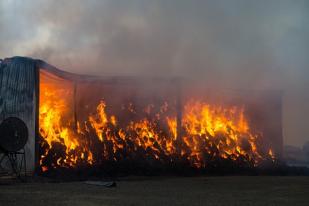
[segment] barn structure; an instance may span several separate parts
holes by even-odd
[[[273,160],[281,157],[282,150],[281,101],[281,93],[277,91],[246,91],[214,90],[204,87],[199,84],[193,85],[182,79],[176,78],[116,77],[100,77],[74,74],[63,71],[40,60],[23,57],[12,57],[0,61],[0,123],[8,117],[17,117],[24,121],[28,129],[29,138],[25,147],[27,171],[32,174],[38,171],[43,172],[63,167],[68,168],[91,166],[113,162],[125,165],[139,165],[146,162],[145,167],[165,167],[179,161],[186,161],[191,167],[202,168],[209,166],[209,162],[222,161],[242,161],[255,167],[261,160]]]

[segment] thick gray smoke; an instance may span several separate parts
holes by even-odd
[[[47,0],[0,0],[0,58],[19,55],[42,59],[62,69],[73,72],[100,75],[131,75],[180,76],[203,79],[210,84],[225,87],[253,89],[278,89],[284,91],[283,102],[284,106],[283,119],[285,143],[289,144],[300,145],[309,139],[308,119],[309,115],[309,59],[309,2],[305,0],[240,0],[236,1],[226,0],[211,1],[163,0],[154,1],[136,0],[126,1],[108,0],[61,0],[57,1]]]

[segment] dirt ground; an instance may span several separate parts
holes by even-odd
[[[163,205],[169,206],[174,205],[192,206],[197,205],[278,205],[282,206],[285,205],[309,205],[309,177],[286,177],[264,176],[230,176],[226,177],[131,177],[118,180],[116,187],[110,188],[86,184],[82,182],[56,183],[48,183],[36,182],[28,183],[0,184],[0,205],[29,205],[33,206],[40,205],[49,206],[54,205],[61,206],[65,205],[84,206],[101,205],[99,206],[110,205],[128,206],[141,205],[152,205],[156,206]]]

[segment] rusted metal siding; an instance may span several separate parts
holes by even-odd
[[[23,120],[26,124],[28,128],[29,132],[29,136],[28,141],[25,148],[26,151],[27,169],[28,172],[33,172],[35,168],[35,124],[36,100],[36,96],[35,92],[36,84],[36,65],[36,61],[28,58],[18,57],[6,59],[1,63],[0,70],[0,122],[6,118],[14,116],[19,118]]]

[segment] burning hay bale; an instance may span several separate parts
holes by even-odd
[[[69,102],[59,96],[68,91],[64,89],[56,89],[42,85],[40,110],[41,158],[40,164],[43,172],[53,169],[62,168],[77,168],[83,166],[96,167],[100,164],[104,167],[111,167],[121,168],[126,164],[126,169],[130,168],[155,169],[164,168],[168,170],[179,166],[199,170],[219,168],[254,168],[264,161],[276,161],[271,148],[266,148],[261,144],[262,134],[251,130],[249,123],[245,116],[244,106],[230,106],[212,105],[199,100],[190,100],[185,103],[182,118],[181,132],[177,133],[177,118],[174,111],[175,106],[173,102],[162,101],[161,105],[150,104],[142,106],[134,105],[131,101],[122,106],[122,116],[115,116],[106,101],[100,100],[95,110],[90,113],[83,121],[76,120],[76,127],[73,126],[74,119],[67,117],[70,112]]]

